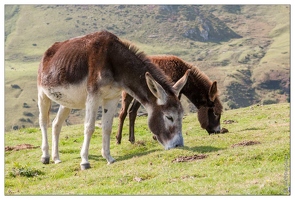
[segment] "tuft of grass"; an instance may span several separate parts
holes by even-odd
[[[26,178],[28,178],[37,176],[42,175],[45,173],[43,172],[42,171],[37,169],[31,168],[28,166],[27,165],[23,166],[20,164],[16,162],[12,165],[14,165],[12,169],[9,173],[9,177],[10,176],[14,178],[18,176],[28,177]]]

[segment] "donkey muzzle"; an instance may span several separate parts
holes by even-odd
[[[181,133],[177,134],[172,138],[172,139],[167,142],[165,146],[165,150],[167,150],[178,147],[183,147],[184,145],[184,141]]]

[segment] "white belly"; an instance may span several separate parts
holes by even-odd
[[[59,86],[57,87],[46,88],[42,87],[42,88],[44,92],[49,98],[55,102],[68,108],[75,109],[81,109],[85,108],[88,93],[87,90],[87,80],[85,80],[79,84],[71,85],[64,87]],[[99,89],[97,101],[101,102],[101,100],[106,99],[110,99],[119,98],[121,94],[121,88],[115,87],[111,85],[107,85]]]

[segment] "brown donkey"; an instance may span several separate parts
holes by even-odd
[[[146,109],[148,113],[148,125],[153,134],[157,135],[158,141],[167,149],[183,146],[182,127],[183,108],[177,96],[187,80],[189,71],[173,86],[171,81],[167,79],[163,72],[157,67],[141,52],[135,47],[128,42],[121,41],[118,37],[107,31],[102,31],[71,39],[61,42],[54,43],[44,54],[39,66],[37,83],[38,89],[39,122],[42,133],[42,153],[41,162],[48,165],[50,159],[47,132],[47,128],[49,121],[49,115],[51,100],[57,102],[60,106],[57,115],[52,124],[52,157],[55,163],[60,163],[58,148],[59,136],[63,123],[69,114],[71,109],[80,109],[85,108],[84,137],[83,145],[81,151],[81,170],[90,168],[90,164],[88,160],[88,155],[90,140],[95,128],[95,121],[100,104],[103,108],[102,125],[102,156],[107,159],[108,164],[115,162],[110,153],[110,136],[112,127],[113,119],[122,90],[126,91],[139,101]]]
[[[149,56],[150,60],[165,72],[166,75],[171,78],[174,82],[178,80],[187,70],[191,70],[189,77],[186,84],[181,91],[179,95],[184,94],[198,109],[198,119],[200,123],[202,128],[206,129],[209,134],[214,133],[220,132],[220,119],[223,108],[218,96],[217,85],[216,81],[213,82],[209,80],[208,76],[201,72],[198,68],[187,63],[175,56]],[[116,136],[118,145],[121,143],[122,133],[123,124],[126,117],[128,108],[134,98],[129,95],[124,90],[122,93],[122,106],[119,117],[119,126],[118,131]],[[135,140],[134,133],[134,125],[138,108],[139,110],[140,104],[138,101],[134,100],[132,105],[129,110],[129,140],[132,144]]]

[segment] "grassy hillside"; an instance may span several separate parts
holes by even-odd
[[[83,139],[83,125],[64,126],[62,130],[60,140],[60,156],[63,163],[44,165],[40,162],[41,152],[40,148],[41,142],[40,130],[36,128],[27,128],[16,131],[6,132],[5,137],[5,186],[4,191],[6,195],[116,195],[149,195],[153,194],[176,195],[289,195],[288,187],[290,186],[290,103],[261,106],[253,106],[225,111],[222,117],[222,126],[228,129],[229,133],[213,135],[208,135],[206,131],[201,129],[194,112],[184,117],[183,124],[183,134],[185,147],[165,151],[159,143],[153,140],[146,123],[146,117],[138,117],[136,124],[136,143],[131,145],[128,141],[127,126],[124,127],[122,145],[116,145],[115,134],[117,130],[118,119],[115,117],[111,139],[111,154],[117,161],[113,164],[108,166],[100,154],[101,144],[101,129],[97,127],[90,144],[89,158],[92,168],[86,171],[80,171],[80,150]],[[51,135],[49,131],[49,142],[51,146]]]
[[[148,54],[174,54],[197,66],[207,74],[211,80],[217,80],[220,93],[225,109],[229,109],[243,107],[258,103],[266,104],[284,102],[289,102],[290,88],[290,5],[196,5],[192,6],[146,5],[38,5],[5,5],[5,131],[13,128],[37,126],[37,104],[36,75],[39,62],[44,51],[54,42],[105,29],[110,31],[122,38],[130,40]],[[84,113],[78,111],[70,115],[71,123],[80,123]]]

